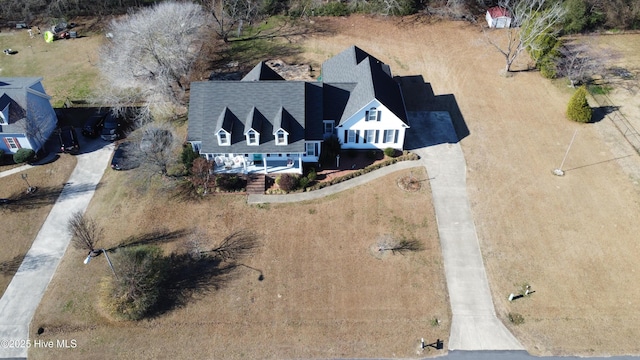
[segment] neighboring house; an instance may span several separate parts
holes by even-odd
[[[41,82],[42,78],[0,78],[0,148],[7,153],[15,153],[21,148],[32,149],[37,152],[42,149],[46,141],[57,126],[57,118],[50,102],[50,97],[46,93]]]
[[[512,17],[508,9],[499,6],[495,6],[488,9],[486,13],[486,19],[488,24],[490,28],[509,28],[511,24]]]
[[[261,62],[240,81],[209,81],[192,83],[189,110],[188,140],[199,154],[215,162],[215,172],[289,172],[302,173],[303,162],[318,162],[324,139],[336,135],[345,149],[383,149],[388,147],[402,149],[406,130],[409,126],[403,98],[399,85],[393,78],[388,66],[359,48],[353,46],[323,63],[322,69],[322,82],[286,81],[267,65]]]

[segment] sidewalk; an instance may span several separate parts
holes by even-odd
[[[66,228],[70,216],[77,211],[85,211],[106,168],[113,146],[110,144],[98,150],[77,156],[77,164],[69,179],[26,255],[20,267],[0,300],[0,340],[29,340],[29,325],[43,295],[68,245],[70,238]],[[27,358],[27,347],[19,348],[9,348],[2,346],[0,350],[0,358]]]

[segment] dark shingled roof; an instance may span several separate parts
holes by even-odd
[[[352,83],[353,88],[341,115],[333,119],[339,119],[340,124],[369,103],[373,98],[377,99],[404,122],[408,124],[404,103],[399,85],[392,77],[389,66],[355,46],[353,46],[324,62],[322,68],[322,78],[324,83],[344,90],[348,88],[348,83]],[[325,96],[341,98],[340,94],[334,95],[325,93]],[[332,102],[326,104],[332,107]],[[325,107],[328,112],[333,111]]]
[[[305,107],[305,82],[289,81],[264,81],[254,82],[232,81],[206,81],[192,83],[189,113],[189,123],[188,138],[192,141],[202,141],[201,153],[239,153],[266,152],[304,152],[306,118]],[[275,145],[274,123],[283,114],[288,114],[288,145]],[[231,146],[219,146],[216,135],[222,114],[224,122],[229,121],[231,136]],[[252,127],[260,133],[260,147],[247,145],[245,131]],[[316,126],[322,127],[321,121]]]
[[[359,48],[352,46],[324,63],[322,72],[323,82],[285,81],[262,61],[240,81],[215,81],[195,82],[191,84],[188,141],[201,141],[201,153],[304,152],[304,140],[323,140],[323,119],[335,119],[342,123],[375,98],[407,124],[407,116],[399,84],[394,80],[388,66]],[[245,133],[252,128],[260,133],[260,147],[247,145]],[[219,146],[216,135],[220,128],[232,133],[230,146]],[[288,146],[275,145],[275,133],[280,127],[289,133]]]
[[[248,74],[243,77],[241,81],[255,81],[276,80],[281,80],[279,81],[285,80],[277,73],[265,63],[261,61],[261,62],[256,65]]]
[[[10,124],[6,125],[0,125],[0,133],[25,133],[25,124],[27,112],[27,89],[37,92],[41,96],[48,98],[41,84],[42,78],[30,77],[16,77],[12,78],[0,78],[0,112],[9,104],[9,116]]]

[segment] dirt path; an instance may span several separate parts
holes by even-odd
[[[572,124],[563,117],[570,94],[533,72],[518,73],[511,77],[499,76],[503,63],[501,56],[486,44],[477,25],[444,22],[433,24],[357,17],[327,20],[337,35],[330,37],[313,37],[305,41],[307,56],[319,63],[354,43],[391,65],[392,71],[399,75],[422,75],[431,85],[437,99],[453,94],[470,134],[461,141],[468,167],[468,190],[497,313],[533,354],[617,354],[640,353],[640,330],[636,325],[640,311],[640,289],[628,286],[640,278],[640,268],[636,260],[640,255],[640,246],[636,246],[640,225],[637,220],[640,209],[640,188],[632,170],[640,168],[639,158],[607,120],[587,125]],[[558,166],[575,129],[578,135],[565,164],[566,176],[560,178],[552,175],[551,170]],[[509,303],[507,296],[527,282],[536,292],[530,297]],[[509,312],[523,315],[525,323],[516,327],[508,323],[507,316]]]

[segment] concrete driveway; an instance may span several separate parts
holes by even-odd
[[[70,240],[66,227],[71,214],[77,211],[85,211],[108,164],[114,146],[98,139],[81,145],[83,153],[77,156],[77,165],[35,239],[31,247],[0,301],[0,358],[26,358],[28,348],[24,346],[29,338],[29,324],[60,261],[65,252]]]

